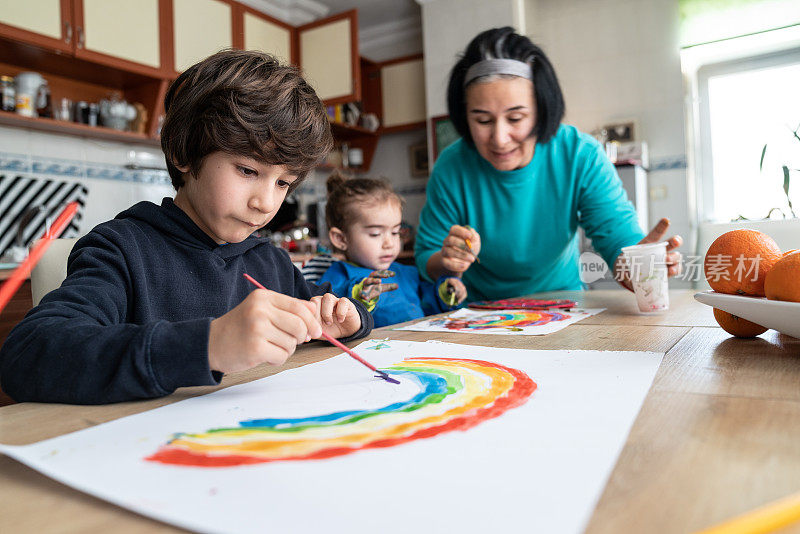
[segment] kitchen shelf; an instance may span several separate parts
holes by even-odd
[[[154,146],[160,146],[160,140],[150,137],[145,134],[115,130],[101,126],[90,126],[86,124],[55,120],[48,118],[33,118],[20,115],[12,112],[0,111],[0,125],[25,128],[35,130],[77,136],[87,138],[94,138],[129,143],[136,143]]]
[[[375,131],[371,131],[362,127],[349,125],[342,123],[330,122],[332,135],[338,140],[348,140],[360,137],[378,137],[379,133]]]

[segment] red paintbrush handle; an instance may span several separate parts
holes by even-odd
[[[373,371],[378,372],[377,368],[365,360],[360,357],[354,352],[336,339],[324,332],[322,332],[322,336],[329,342],[344,351],[350,356],[358,361]]]
[[[365,360],[360,357],[350,349],[336,339],[329,335],[323,331],[322,336],[329,342],[336,346],[361,363],[373,371],[378,372],[377,368]],[[261,289],[266,289],[265,287],[248,274],[244,272],[243,276],[249,281]]]
[[[65,229],[79,208],[78,202],[71,202],[62,211],[51,226],[47,229],[42,237],[32,249],[26,259],[22,261],[12,274],[0,288],[0,313],[2,311],[22,284],[28,277],[34,266],[41,258],[53,239],[57,238]]]

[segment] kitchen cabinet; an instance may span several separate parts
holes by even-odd
[[[162,31],[163,22],[171,19],[171,0],[65,0],[27,0],[14,3],[6,2],[0,16],[0,74],[15,76],[24,71],[36,71],[46,79],[51,92],[53,109],[63,97],[75,101],[98,102],[116,92],[127,101],[141,103],[147,111],[145,133],[126,132],[45,118],[30,118],[0,111],[0,124],[86,137],[95,137],[126,142],[156,144],[157,121],[160,114],[168,76],[173,70],[167,53],[171,47],[171,33]]]
[[[11,39],[38,47],[113,67],[121,68],[146,75],[157,76],[166,72],[166,38],[160,30],[169,0],[138,0],[134,3],[127,0],[27,0],[23,2],[7,2],[0,14],[0,37]]]
[[[381,133],[421,128],[425,127],[426,115],[424,75],[424,64],[422,55],[418,54],[379,63],[381,100]]]
[[[176,72],[181,72],[202,59],[224,48],[233,47],[233,15],[234,3],[220,0],[172,0],[173,6],[174,63]]]
[[[75,0],[73,5],[75,30],[74,39],[76,57],[103,63],[121,61],[128,63],[128,67],[142,72],[156,74],[163,68],[163,44],[161,40],[160,23],[162,0],[137,0],[133,2],[126,0]],[[142,70],[139,66],[147,67]]]
[[[70,52],[74,50],[73,42],[74,30],[71,11],[72,0],[28,0],[24,2],[4,1],[3,8],[0,12],[0,34],[15,40],[55,50]]]
[[[361,148],[364,155],[364,163],[357,171],[368,172],[380,135],[415,129],[425,128],[426,122],[423,64],[423,54],[417,54],[376,63],[366,58],[360,58],[360,85],[362,113],[372,113],[379,117],[381,126],[375,133],[365,129],[344,124],[332,123],[332,131],[337,145],[347,144],[349,148]]]
[[[260,13],[246,6],[242,6],[241,20],[242,35],[241,39],[243,48],[247,50],[257,50],[269,53],[275,56],[283,63],[294,63],[297,53],[292,51],[294,28],[287,24]]]
[[[96,102],[117,92],[124,100],[143,104],[148,113],[145,133],[125,132],[44,118],[31,118],[0,111],[0,124],[79,136],[158,145],[158,121],[163,112],[163,99],[169,84],[179,73],[202,58],[228,47],[264,50],[300,67],[327,105],[361,100],[362,77],[357,45],[357,12],[352,10],[298,27],[291,26],[233,0],[28,0],[21,2],[7,2],[0,14],[0,74],[15,76],[24,71],[37,71],[48,81],[54,109],[63,97],[76,101]],[[337,141],[364,149],[366,165],[377,141],[376,133],[341,125],[333,128]]]
[[[360,65],[358,51],[358,23],[356,10],[351,10],[298,27],[295,36],[297,53],[297,63],[322,100],[328,105],[356,101],[361,99],[360,84]]]

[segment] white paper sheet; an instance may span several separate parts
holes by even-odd
[[[459,309],[446,316],[427,319],[407,326],[395,328],[395,330],[404,330],[434,332],[453,332],[475,334],[508,335],[543,335],[559,331],[567,326],[590,316],[595,315],[605,310],[604,308],[594,309],[575,309],[567,311],[557,309],[547,310],[483,310]]]
[[[554,533],[580,532],[589,518],[664,354],[647,352],[535,351],[388,340],[369,340],[356,348],[364,357],[401,380],[400,387],[372,377],[362,366],[345,355],[27,446],[1,446],[1,451],[61,482],[144,515],[202,532],[498,532],[517,530]],[[176,432],[203,433],[210,429],[232,428],[231,434],[208,433],[181,439],[211,440],[204,444],[238,443],[235,434],[242,421],[266,418],[277,435],[320,438],[324,454],[326,441],[359,434],[368,446],[343,455],[311,460],[282,460],[231,467],[193,467],[145,460],[164,448]],[[303,423],[273,420],[356,411],[362,416],[342,415],[338,424],[302,429]],[[417,438],[369,443],[374,435],[402,436],[406,423]],[[450,388],[437,403],[420,393],[445,382]],[[454,423],[462,423],[463,430],[447,429]],[[423,397],[428,404],[411,401]]]

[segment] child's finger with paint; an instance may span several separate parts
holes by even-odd
[[[466,299],[467,295],[467,291],[465,286],[460,279],[455,277],[451,277],[446,280],[448,287],[448,291],[453,294],[453,304],[450,305],[460,304]]]
[[[397,283],[382,283],[382,279],[394,277],[395,273],[389,270],[378,270],[371,273],[362,282],[362,287],[359,297],[364,301],[370,301],[376,299],[384,292],[393,291],[399,287]]]

